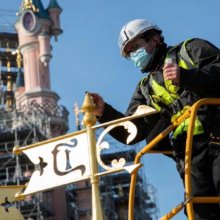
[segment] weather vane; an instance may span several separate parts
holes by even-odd
[[[124,158],[116,159],[112,160],[111,165],[107,164],[102,160],[101,155],[102,150],[110,148],[110,145],[105,141],[103,141],[103,137],[113,128],[119,126],[123,126],[128,129],[130,134],[127,139],[128,144],[136,136],[137,130],[133,123],[126,120],[129,119],[133,119],[140,116],[136,115],[132,116],[124,121],[117,120],[110,126],[105,129],[99,137],[97,141],[96,140],[95,128],[96,118],[93,114],[93,111],[96,107],[89,93],[87,92],[81,109],[84,113],[83,122],[85,126],[85,129],[69,134],[27,146],[22,147],[16,146],[13,151],[16,155],[23,153],[27,155],[32,163],[36,165],[36,169],[32,174],[30,180],[23,191],[16,194],[17,200],[22,200],[25,196],[53,188],[82,180],[90,179],[92,191],[92,220],[103,220],[102,206],[101,203],[99,187],[99,180],[100,176],[107,175],[118,172],[125,171],[125,170],[131,174],[138,171],[138,169],[143,165],[139,164],[128,164]],[[102,167],[105,170],[100,172],[98,169],[98,165]],[[147,113],[147,114],[152,113],[152,111]]]

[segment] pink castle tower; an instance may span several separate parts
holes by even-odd
[[[52,137],[60,135],[66,132],[68,128],[67,121],[67,117],[68,113],[65,108],[57,104],[59,97],[55,92],[51,90],[49,63],[51,58],[52,58],[50,42],[51,36],[55,36],[56,40],[58,35],[62,33],[59,16],[62,11],[56,0],[51,0],[47,9],[45,10],[41,0],[23,0],[20,10],[18,14],[19,17],[15,25],[18,34],[19,42],[19,47],[18,49],[21,53],[23,57],[24,77],[24,85],[16,88],[15,95],[17,109],[29,111],[30,107],[34,105],[38,108],[47,113],[51,118],[52,133],[51,134]]]

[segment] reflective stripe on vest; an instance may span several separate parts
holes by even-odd
[[[152,76],[150,76],[149,82],[151,86],[153,91],[153,95],[150,95],[150,98],[152,106],[156,108],[159,111],[161,111],[160,103],[162,103],[166,105],[168,105],[172,104],[175,100],[179,98],[179,96],[177,92],[179,88],[177,86],[173,85],[171,80],[165,80],[165,87],[159,84],[154,80]],[[182,45],[178,55],[179,55],[179,60],[178,65],[182,68],[187,69],[191,69],[196,67],[196,66],[188,55],[187,51],[186,50],[186,45],[189,40],[186,40]],[[175,138],[184,132],[186,132],[189,126],[189,118],[183,122],[174,130],[173,134],[173,138]],[[202,124],[198,118],[199,117],[196,117],[194,129],[194,135],[202,134],[204,131]],[[179,110],[176,114],[172,116],[171,121],[172,122],[178,117],[182,115],[189,106],[185,106],[183,109]],[[168,55],[169,57],[169,52]]]
[[[195,64],[189,56],[187,51],[186,49],[186,45],[190,40],[191,39],[187,40],[183,43],[179,52],[179,56],[180,58],[178,64],[178,65],[184,69],[191,69],[196,68],[196,66]],[[179,135],[188,130],[189,124],[189,118],[188,118],[178,126],[175,130],[173,134],[173,138],[175,138]],[[204,129],[202,124],[198,117],[196,116],[194,128],[193,134],[196,135],[204,133]],[[184,112],[183,110],[182,115]],[[172,118],[173,119],[174,115]]]
[[[184,69],[191,69],[196,68],[196,65],[195,64],[189,56],[187,51],[186,48],[186,44],[191,40],[189,39],[187,40],[183,43],[179,52],[179,56],[180,58],[178,65]]]

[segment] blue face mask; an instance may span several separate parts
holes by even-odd
[[[149,63],[152,57],[152,54],[147,53],[145,49],[146,48],[141,48],[135,51],[136,52],[131,52],[130,54],[130,58],[136,67],[140,68],[141,70],[145,68]]]

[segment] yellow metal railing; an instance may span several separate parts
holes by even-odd
[[[149,153],[153,148],[158,143],[172,131],[181,123],[186,119],[189,118],[190,122],[189,123],[189,127],[187,133],[186,145],[185,152],[185,202],[178,205],[174,208],[167,214],[162,217],[161,220],[168,220],[170,219],[182,210],[183,207],[186,206],[187,214],[189,220],[194,220],[193,203],[220,203],[220,197],[192,197],[191,192],[191,153],[193,137],[193,133],[195,121],[198,109],[203,105],[220,105],[220,99],[214,98],[208,99],[202,99],[198,101],[185,111],[183,115],[178,118],[167,128],[150,142],[143,148],[138,152],[135,158],[134,164],[140,163],[141,158],[144,154]],[[137,171],[131,175],[130,190],[129,197],[129,201],[128,220],[134,220],[134,212],[133,214],[134,207],[135,187],[137,175]],[[156,153],[164,153],[158,151]]]

